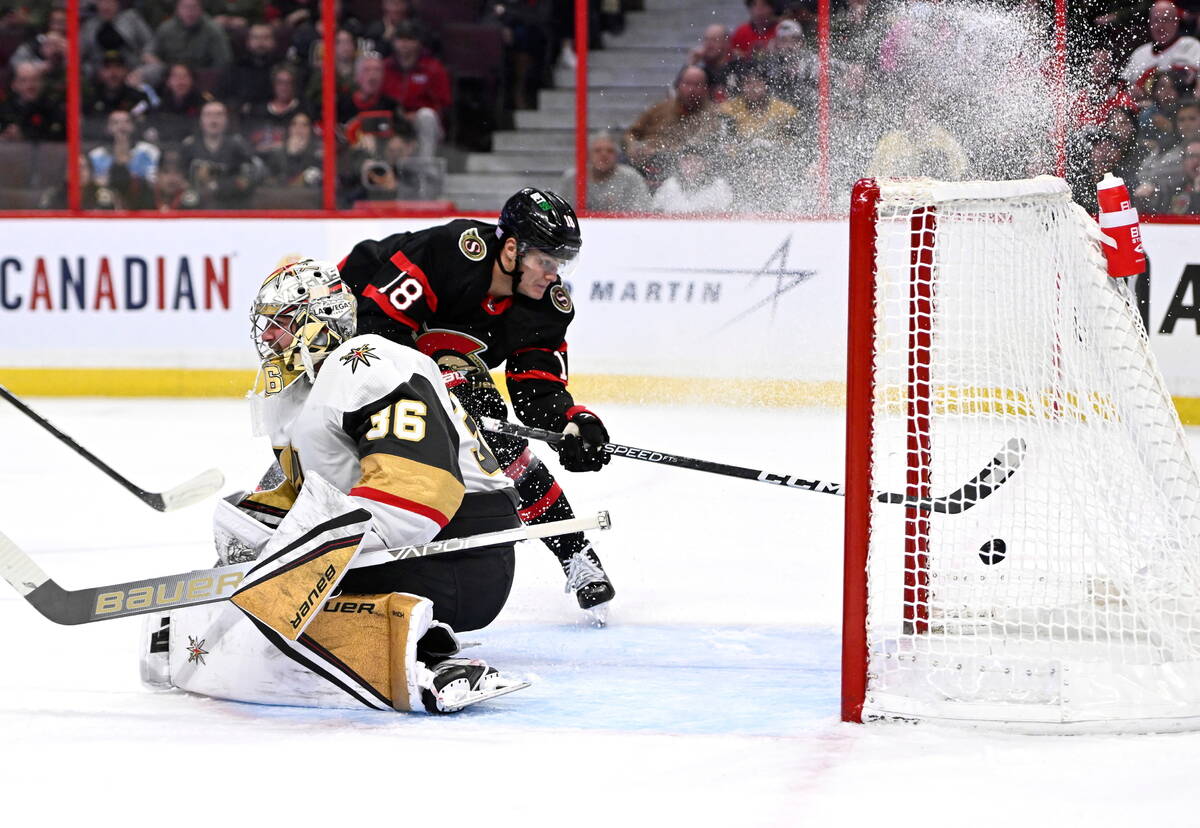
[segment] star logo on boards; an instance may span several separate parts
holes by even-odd
[[[187,659],[188,663],[197,663],[204,666],[205,662],[204,656],[210,653],[203,648],[205,643],[204,639],[197,640],[197,639],[189,635],[189,643],[186,649],[189,654]]]
[[[370,367],[372,359],[381,359],[374,351],[373,347],[369,345],[361,345],[351,350],[340,359],[341,363],[350,367],[352,373],[354,373],[359,365],[366,367]]]

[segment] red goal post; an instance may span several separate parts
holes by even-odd
[[[1200,728],[1200,483],[1181,425],[1157,368],[1135,302],[1123,282],[1107,278],[1096,222],[1072,201],[1065,182],[1047,176],[1014,182],[859,181],[851,196],[842,719],[849,721],[900,719],[982,724],[1031,731],[1162,730]],[[871,492],[899,490],[924,500],[957,487],[1009,438],[1029,446],[1021,467],[990,499],[956,515],[880,503]]]

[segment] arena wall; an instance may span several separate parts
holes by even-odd
[[[168,220],[0,219],[5,244],[0,253],[0,382],[19,393],[34,395],[195,396],[244,394],[255,370],[247,307],[261,280],[288,256],[309,255],[338,260],[359,240],[429,225],[430,219],[176,219]],[[580,399],[657,402],[702,401],[742,404],[841,406],[845,364],[847,225],[840,222],[591,219],[584,220],[585,251],[569,282],[578,313],[569,336],[572,385]],[[1185,419],[1200,423],[1200,225],[1151,224],[1143,227],[1152,266],[1149,323],[1154,350]]]

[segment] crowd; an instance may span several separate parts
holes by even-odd
[[[321,0],[83,0],[80,33],[83,154],[79,160],[85,208],[162,210],[319,207],[323,181]],[[448,140],[468,148],[483,147],[513,109],[531,107],[537,89],[548,85],[554,64],[572,58],[573,4],[544,0],[485,3],[480,0],[339,0],[335,39],[338,205],[346,208],[363,201],[429,200],[440,195]],[[57,183],[39,193],[40,207],[65,207],[66,71],[66,17],[62,0],[0,0],[0,167],[0,208],[32,205],[12,202],[48,179]],[[596,33],[621,26],[620,0],[594,0]],[[494,64],[483,63],[487,48],[463,51],[463,44],[496,45]]]
[[[672,95],[648,108],[627,127],[596,132],[589,142],[588,208],[608,212],[812,212],[818,210],[818,69],[815,1],[745,0],[747,18],[738,28],[710,25],[672,82]],[[1095,184],[1107,171],[1123,176],[1143,213],[1200,214],[1200,107],[1196,85],[1200,62],[1200,0],[1091,1],[1071,4],[1069,101],[1066,133],[1067,175],[1081,204],[1095,209]],[[924,76],[905,66],[906,30],[920,10],[900,23],[877,19],[884,4],[870,0],[834,0],[831,24],[830,99],[831,163],[823,169],[833,192],[845,194],[856,177],[919,175],[945,179],[1019,177],[1053,171],[1057,154],[1051,120],[1014,115],[1027,88],[1010,88],[1007,108],[973,89],[963,92],[939,67]],[[948,35],[934,31],[933,46],[910,62],[934,66],[979,46],[956,33]],[[1004,6],[1032,8],[1050,21],[1051,0],[1004,0]],[[1047,91],[1052,70],[1048,62],[1029,75]],[[970,86],[980,81],[961,63],[956,69]],[[568,171],[559,186],[574,193],[575,172]],[[931,1],[925,5],[934,15],[955,9]],[[1019,81],[1003,76],[993,80],[998,86]]]
[[[858,175],[925,175],[944,178],[1020,176],[1054,169],[1052,134],[968,134],[976,115],[945,83],[957,117],[946,117],[947,103],[893,83],[905,60],[905,32],[879,23],[885,6],[880,0],[833,0],[829,101],[832,168],[818,158],[819,101],[816,0],[745,0],[745,20],[734,28],[712,23],[670,81],[670,94],[627,124],[616,124],[589,137],[588,209],[609,212],[813,211],[819,208],[818,177],[842,193]],[[320,0],[84,0],[81,34],[84,207],[151,210],[318,207],[323,181]],[[515,110],[535,106],[537,91],[552,84],[553,68],[574,62],[572,3],[552,0],[339,0],[334,50],[338,205],[439,198],[449,145],[479,150]],[[1200,213],[1199,0],[1090,0],[1071,4],[1072,96],[1068,109],[1068,177],[1085,205],[1094,202],[1093,182],[1110,170],[1125,178],[1142,212]],[[64,206],[65,186],[44,168],[67,165],[54,147],[65,140],[66,17],[56,0],[0,0],[0,169],[0,209],[10,188],[42,183],[41,206]],[[593,42],[624,26],[622,11],[639,0],[591,0]],[[478,31],[496,40],[502,66],[470,68]],[[14,163],[6,146],[32,146],[34,163]],[[1053,8],[1052,0],[998,0],[1005,7]],[[564,193],[575,192],[574,169],[557,182]]]

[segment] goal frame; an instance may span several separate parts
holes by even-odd
[[[994,704],[976,704],[979,716],[943,716],[901,706],[883,715],[868,695],[874,685],[870,673],[878,644],[871,636],[873,601],[902,602],[887,611],[903,638],[936,633],[929,612],[931,603],[930,514],[907,505],[892,521],[897,533],[891,543],[897,566],[903,554],[903,578],[888,582],[885,595],[870,595],[872,544],[875,478],[876,433],[878,362],[885,357],[880,348],[879,291],[885,288],[880,267],[886,264],[890,273],[907,274],[908,283],[887,281],[893,320],[898,308],[907,313],[896,327],[886,326],[895,355],[887,358],[893,379],[906,396],[892,416],[905,433],[890,430],[896,458],[904,457],[904,467],[893,470],[903,476],[906,497],[929,498],[932,485],[930,474],[935,418],[931,408],[932,355],[939,275],[937,271],[939,206],[994,198],[1069,197],[1063,181],[1046,177],[1024,181],[939,183],[924,180],[911,182],[919,193],[905,218],[884,228],[878,225],[893,183],[862,178],[853,187],[850,212],[847,333],[846,490],[844,545],[841,720],[849,722],[897,718],[1041,733],[1098,732],[1158,732],[1200,729],[1200,707],[1191,693],[1188,710],[1135,708],[1129,716],[1100,714],[1083,718],[1066,716],[1060,721]],[[1180,664],[1179,680],[1200,679],[1200,659]],[[880,258],[885,231],[902,244],[898,251],[891,243],[887,262]],[[1166,395],[1151,352],[1146,353],[1150,373],[1158,378],[1159,393]],[[1095,243],[1100,235],[1085,227],[1084,231]],[[881,684],[881,699],[893,691]],[[1192,472],[1192,491],[1200,483]],[[1184,437],[1172,410],[1179,438]],[[902,553],[899,530],[903,529]]]

